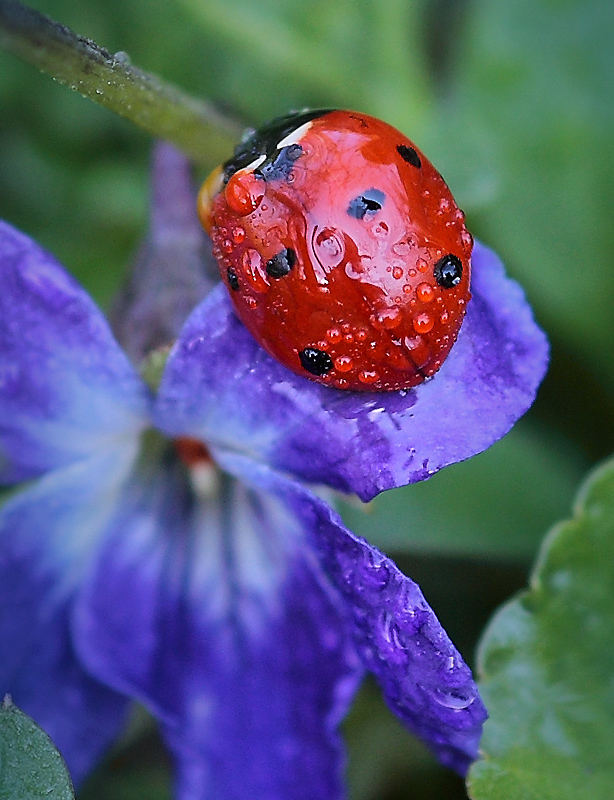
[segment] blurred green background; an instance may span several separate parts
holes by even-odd
[[[614,225],[614,4],[609,0],[366,0],[117,0],[37,0],[33,6],[112,51],[127,51],[133,63],[219,105],[250,125],[303,106],[339,106],[374,114],[399,127],[426,152],[445,177],[467,217],[473,233],[499,252],[512,275],[521,281],[552,344],[552,365],[535,405],[509,436],[479,457],[447,469],[426,483],[384,494],[366,508],[348,502],[341,505],[349,526],[389,552],[418,583],[469,662],[481,630],[496,606],[525,583],[527,570],[548,527],[568,513],[575,489],[588,468],[614,450]],[[0,215],[50,248],[105,308],[118,287],[147,223],[149,136],[0,51]],[[440,768],[385,710],[374,687],[367,683],[346,726],[350,750],[348,773],[354,800],[466,797],[462,782]],[[168,768],[151,722],[138,711],[126,736],[81,794],[84,800],[157,800],[169,797]]]

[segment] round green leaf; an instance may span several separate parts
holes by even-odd
[[[499,610],[483,637],[479,657],[481,691],[490,714],[482,741],[483,759],[473,766],[468,783],[473,800],[611,800],[614,789],[614,458],[593,473],[581,492],[573,518],[555,528],[546,540],[528,591]]]
[[[71,781],[65,765],[59,753],[46,733],[16,707],[7,696],[0,707],[0,797],[9,800],[35,800],[40,797],[49,800],[74,800]]]

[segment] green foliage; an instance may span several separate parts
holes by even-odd
[[[529,560],[535,555],[545,529],[566,511],[570,497],[581,479],[581,462],[572,453],[566,452],[564,440],[551,438],[543,429],[520,422],[510,434],[481,455],[443,470],[428,481],[380,495],[369,505],[343,503],[340,509],[348,526],[387,552],[394,552],[456,555],[505,560]]]
[[[74,796],[70,779],[62,758],[47,735],[28,717],[24,714],[6,697],[0,707],[0,799],[13,800],[73,800]]]
[[[441,472],[428,482],[379,497],[366,511],[343,506],[348,525],[406,563],[468,659],[480,625],[507,592],[525,584],[521,569],[535,554],[543,532],[565,513],[578,481],[591,462],[614,451],[614,290],[612,209],[614,205],[614,59],[612,55],[614,5],[608,0],[319,0],[106,0],[103,4],[69,0],[33,0],[39,9],[110,50],[128,52],[132,62],[254,124],[295,107],[336,105],[376,114],[399,126],[430,155],[466,211],[471,230],[500,253],[509,270],[521,281],[553,343],[553,367],[534,408],[509,436],[481,456]],[[600,799],[612,795],[611,757],[613,596],[610,468],[604,468],[586,491],[577,516],[549,539],[530,591],[498,614],[483,643],[484,693],[492,714],[483,743],[487,756],[472,772],[471,791],[476,800]],[[143,133],[0,51],[0,214],[49,247],[104,305],[108,304],[146,227],[150,139]],[[351,791],[359,800],[463,797],[463,787],[443,776],[382,709],[369,688],[348,722]],[[114,755],[83,790],[83,798],[136,800],[171,796],[167,769],[149,732]]]
[[[610,800],[614,787],[613,735],[614,697],[612,678],[614,674],[614,459],[598,469],[582,489],[573,518],[554,529],[546,541],[528,591],[499,610],[484,636],[479,657],[482,680],[482,692],[490,714],[482,741],[484,759],[473,766],[469,784],[473,800],[551,800]]]
[[[614,62],[611,47],[614,24],[614,5],[608,0],[518,0],[478,0],[471,4],[449,100],[439,108],[444,114],[435,127],[438,140],[452,129],[455,135],[445,141],[453,146],[441,155],[442,169],[476,217],[482,237],[497,243],[530,295],[544,324],[572,351],[587,359],[612,389],[614,385],[614,361],[604,344],[614,337],[614,272],[607,269],[614,247],[614,228],[606,222],[614,204]]]

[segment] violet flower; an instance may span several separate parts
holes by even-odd
[[[176,793],[181,800],[332,800],[343,796],[343,752],[338,727],[365,672],[373,672],[391,709],[448,765],[463,774],[476,756],[485,711],[470,673],[416,585],[374,546],[352,534],[312,486],[330,487],[369,499],[382,490],[427,478],[441,468],[479,452],[501,437],[529,407],[546,367],[547,345],[517,285],[506,278],[496,256],[478,243],[473,260],[473,296],[457,344],[435,379],[407,392],[354,394],[324,387],[294,375],[264,353],[233,315],[223,287],[212,289],[179,330],[180,322],[208,285],[199,257],[204,239],[197,227],[186,163],[169,147],[160,147],[155,168],[152,228],[117,329],[135,358],[167,339],[177,338],[154,397],[119,346],[101,312],[51,256],[23,234],[0,222],[0,480],[15,488],[0,508],[0,688],[49,731],[78,783],[122,729],[129,699],[139,700],[154,714],[176,763]]]

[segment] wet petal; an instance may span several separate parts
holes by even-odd
[[[102,314],[88,296],[52,257],[26,236],[0,221],[0,415],[0,483],[12,483],[39,475],[49,468],[67,464],[78,458],[97,452],[126,436],[136,436],[143,425],[148,404],[145,388],[115,341]]]
[[[342,753],[336,725],[346,710],[362,670],[346,633],[345,608],[322,574],[305,540],[303,525],[281,498],[247,489],[233,479],[216,473],[206,482],[200,472],[196,482],[200,498],[188,487],[182,467],[169,463],[135,479],[84,586],[76,618],[78,650],[91,672],[104,682],[143,701],[162,720],[164,735],[176,759],[179,798],[263,798],[285,800],[289,797],[342,798]]]
[[[303,479],[353,493],[368,501],[382,490],[428,478],[443,467],[481,452],[506,433],[531,404],[547,366],[548,348],[544,334],[535,324],[523,294],[517,284],[505,277],[502,266],[492,252],[478,244],[474,254],[473,295],[460,336],[445,364],[433,379],[410,391],[374,394],[343,392],[298,377],[267,356],[237,320],[221,287],[191,315],[169,360],[155,410],[157,425],[168,433],[192,435],[207,442],[213,449],[239,452]]]
[[[92,546],[104,525],[114,499],[135,455],[127,447],[50,473],[8,499],[0,509],[0,620],[0,692],[11,694],[15,702],[47,731],[66,760],[74,780],[79,782],[94,765],[119,732],[125,720],[126,700],[90,676],[81,666],[72,646],[70,627],[75,592],[92,551]]]
[[[390,559],[344,527],[339,516],[305,488],[244,457],[225,454],[223,464],[254,486],[267,488],[285,499],[310,533],[323,567],[344,600],[351,615],[352,632],[364,666],[377,677],[390,709],[432,749],[442,763],[463,774],[477,757],[483,722],[487,714],[469,669],[447,635],[416,584],[402,573]]]

